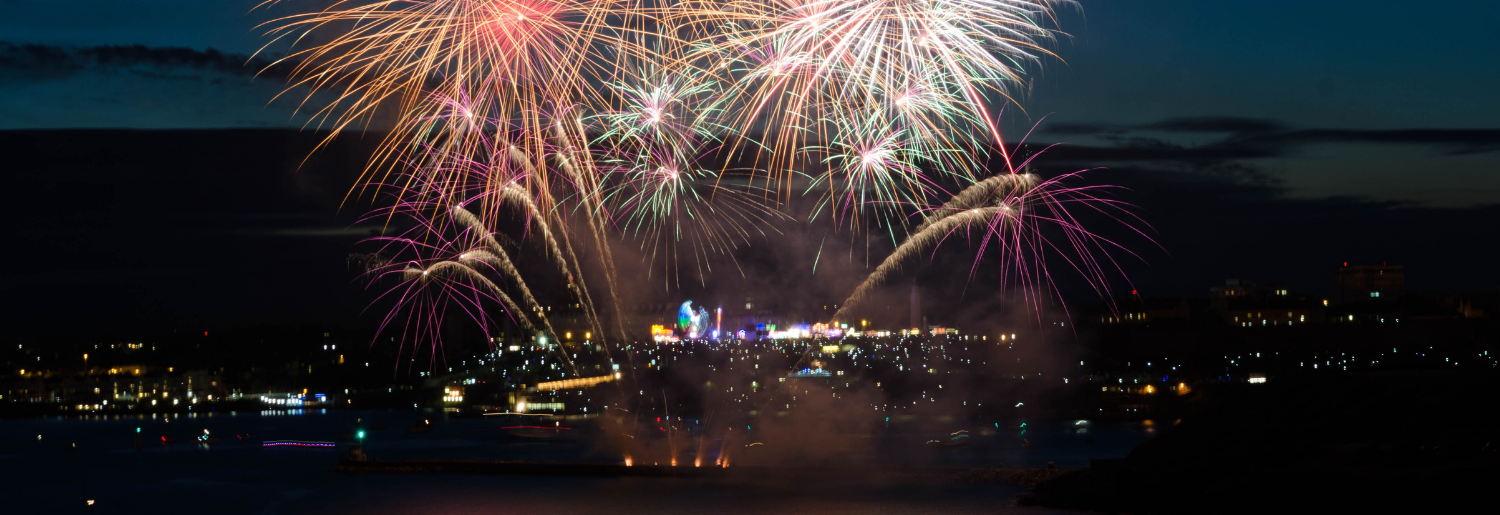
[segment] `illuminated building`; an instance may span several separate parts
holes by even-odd
[[[570,303],[557,306],[549,306],[547,315],[564,346],[575,350],[585,342],[592,340],[592,324],[585,309],[581,303]]]
[[[1253,279],[1228,279],[1222,287],[1210,287],[1210,296],[1216,307],[1230,300],[1245,299],[1255,299],[1284,298],[1289,296],[1289,290],[1280,285],[1257,285]]]
[[[1403,266],[1382,264],[1376,265],[1353,265],[1346,262],[1337,267],[1333,271],[1329,298],[1331,305],[1374,303],[1393,303],[1399,300],[1404,293],[1404,273]]]
[[[1295,307],[1291,308],[1269,308],[1228,310],[1224,312],[1225,320],[1232,325],[1239,327],[1265,327],[1294,326],[1308,323],[1310,309],[1303,307]]]
[[[1210,288],[1211,306],[1222,318],[1226,324],[1237,327],[1291,327],[1321,322],[1324,318],[1320,302],[1304,295],[1292,294],[1286,287],[1278,285],[1261,286],[1249,279],[1232,279],[1226,281],[1225,286]]]
[[[1094,312],[1093,319],[1102,324],[1144,324],[1171,321],[1186,321],[1192,319],[1192,311],[1191,307],[1186,299],[1176,299],[1149,298],[1145,299],[1118,302],[1119,309],[1114,311],[1106,309]]]
[[[650,333],[653,340],[658,342],[677,341],[677,338],[672,330],[661,324],[653,324],[650,329]]]

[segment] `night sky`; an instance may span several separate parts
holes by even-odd
[[[1500,269],[1493,266],[1500,209],[1500,56],[1500,6],[1490,2],[1452,2],[1428,5],[1389,1],[1098,1],[1061,8],[1064,37],[1051,46],[1061,57],[1032,68],[1034,83],[1007,112],[1007,131],[1014,139],[1038,122],[1032,143],[1065,142],[1038,161],[1045,173],[1100,167],[1088,180],[1126,186],[1121,197],[1139,206],[1157,242],[1130,240],[1143,258],[1126,266],[1142,295],[1200,295],[1229,277],[1251,277],[1312,293],[1325,291],[1329,269],[1340,261],[1404,263],[1409,289],[1493,293],[1500,287]],[[374,317],[359,314],[369,301],[346,258],[355,242],[375,228],[355,224],[364,207],[339,206],[369,144],[352,137],[298,169],[317,138],[285,102],[269,102],[283,85],[275,73],[256,79],[245,61],[262,44],[253,26],[279,12],[249,11],[260,0],[0,0],[0,141],[9,196],[2,209],[11,226],[4,259],[4,323],[11,338],[124,338],[148,332],[262,324],[368,326]],[[748,253],[749,278],[716,279],[706,295],[817,283],[808,296],[837,297],[862,272],[863,259],[833,260],[812,273],[809,260],[826,229],[798,227]],[[934,295],[956,279],[924,271]]]

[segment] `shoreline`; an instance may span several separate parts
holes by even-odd
[[[882,481],[910,481],[992,483],[1031,486],[1053,479],[1076,469],[1050,468],[904,468],[786,467],[756,466],[708,467],[618,464],[479,460],[357,460],[345,458],[330,471],[349,473],[406,473],[429,474],[520,475],[700,478],[705,479],[798,479],[806,477],[835,477]]]

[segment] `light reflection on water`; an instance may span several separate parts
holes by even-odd
[[[991,511],[1009,503],[1025,488],[1006,485],[866,485],[827,478],[816,481],[750,485],[722,480],[575,477],[477,476],[406,474],[347,475],[328,471],[347,448],[262,448],[267,440],[331,441],[353,429],[358,418],[369,433],[363,444],[367,453],[379,459],[483,459],[614,462],[620,459],[595,447],[582,434],[574,440],[542,441],[508,438],[496,430],[497,420],[447,419],[435,411],[302,411],[298,413],[181,414],[174,416],[110,416],[0,421],[0,480],[19,495],[9,500],[19,513],[79,510],[85,499],[97,499],[96,513],[309,513],[319,510],[376,513],[466,513],[465,509],[493,511],[500,505],[552,514],[609,511],[712,510],[745,513],[824,513],[828,511],[911,513]],[[1086,467],[1090,458],[1121,457],[1156,429],[1135,423],[1092,423],[1058,422],[999,422],[987,429],[977,428],[966,447],[936,450],[921,444],[933,434],[899,431],[876,436],[872,452],[851,460],[851,466],[1041,467],[1052,461],[1061,467]],[[206,428],[220,440],[216,446],[188,443]],[[410,434],[404,429],[426,418],[434,423],[431,433]],[[139,455],[133,444],[138,426],[144,442]],[[179,443],[162,444],[161,436],[175,437]]]

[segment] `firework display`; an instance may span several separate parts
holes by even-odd
[[[1052,18],[1053,8],[1046,0],[739,0],[723,2],[705,1],[680,9],[667,9],[671,20],[694,27],[693,36],[703,55],[701,66],[712,68],[714,62],[731,77],[732,102],[740,109],[734,124],[743,130],[760,132],[764,147],[774,149],[767,172],[790,194],[788,179],[802,160],[831,154],[818,148],[820,141],[845,139],[850,132],[868,138],[861,142],[849,142],[854,147],[887,146],[898,137],[900,147],[924,151],[928,173],[973,179],[973,159],[933,160],[933,154],[950,151],[977,155],[1002,141],[990,108],[1024,78],[1023,64],[1050,54],[1037,44],[1055,33],[1040,23]],[[891,184],[908,180],[903,176],[883,178]],[[858,184],[868,177],[848,179]]]
[[[951,236],[962,233],[972,240],[979,239],[979,255],[991,250],[1001,255],[998,268],[1003,284],[1014,284],[1028,302],[1040,309],[1041,293],[1055,291],[1051,272],[1043,264],[1049,254],[1059,254],[1103,297],[1110,297],[1109,276],[1119,267],[1112,263],[1110,250],[1130,251],[1092,231],[1069,212],[1068,204],[1081,204],[1117,217],[1128,227],[1137,219],[1117,201],[1102,195],[1113,186],[1067,186],[1066,182],[1078,174],[1065,174],[1045,181],[1028,173],[996,176],[979,182],[963,190],[946,203],[925,213],[926,217],[911,233],[840,306],[832,319],[840,320],[872,290],[926,249],[932,248]],[[1063,234],[1067,247],[1051,241],[1045,233],[1050,228]]]
[[[714,263],[790,221],[828,219],[848,234],[888,236],[896,246],[823,326],[836,327],[873,290],[952,236],[964,237],[978,248],[971,279],[980,266],[998,266],[999,288],[1018,288],[1035,309],[1057,285],[1045,262],[1063,260],[1100,294],[1108,297],[1118,245],[1090,230],[1069,209],[1101,213],[1134,229],[1135,219],[1100,186],[1074,186],[1078,173],[1042,179],[1013,158],[1024,147],[1001,138],[997,115],[1026,79],[1026,68],[1053,54],[1040,46],[1058,34],[1050,0],[696,0],[675,3],[556,0],[353,0],[267,22],[267,37],[284,48],[294,71],[287,93],[334,98],[311,113],[311,123],[336,138],[343,131],[379,126],[386,134],[349,198],[389,198],[367,217],[389,227],[368,263],[370,282],[392,306],[381,327],[438,359],[444,317],[461,312],[491,336],[507,321],[540,341],[562,342],[532,283],[559,285],[606,359],[633,338],[622,303],[615,245],[626,245],[669,292],[685,278],[706,284]],[[683,304],[679,326],[687,340],[710,335],[708,310]],[[536,254],[551,270],[522,273],[515,256]],[[557,347],[561,363],[573,374],[575,352]],[[979,259],[987,253],[1000,256],[998,265]]]

